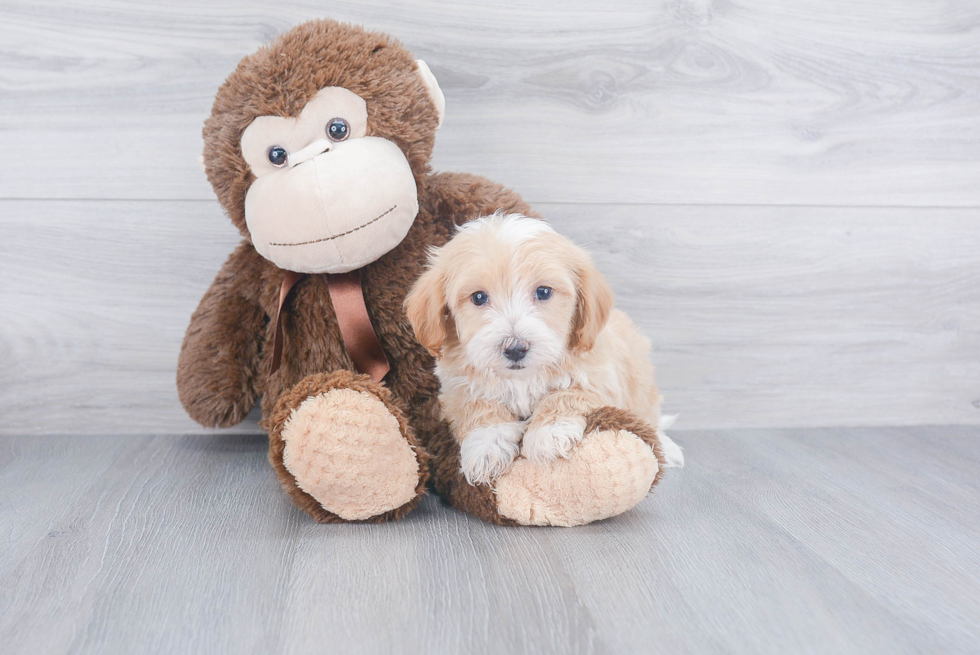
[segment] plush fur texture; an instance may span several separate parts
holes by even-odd
[[[566,527],[583,524],[617,515],[631,508],[646,496],[659,470],[658,463],[651,450],[641,441],[625,430],[594,433],[577,441],[574,450],[566,457],[549,464],[524,458],[514,461],[507,475],[495,484],[499,513],[524,525],[550,525]],[[570,486],[568,480],[576,480],[578,484]],[[617,502],[609,503],[608,498],[614,498]]]
[[[204,162],[208,178],[232,221],[244,236],[248,236],[244,208],[245,193],[255,177],[241,155],[240,136],[257,116],[295,117],[325,87],[344,87],[366,100],[368,115],[367,136],[381,136],[399,145],[419,180],[430,173],[429,163],[439,117],[412,56],[399,42],[387,35],[328,20],[307,22],[281,35],[277,40],[242,60],[218,91],[210,117],[204,127]]]
[[[284,461],[291,417],[307,416],[303,436],[308,453],[318,451],[315,421],[299,408],[311,399],[328,396],[337,389],[375,397],[397,423],[399,433],[416,458],[418,476],[413,499],[370,517],[358,511],[347,515],[368,522],[398,519],[416,506],[427,480],[455,506],[494,523],[512,524],[516,522],[500,514],[492,488],[467,484],[460,472],[459,448],[440,412],[433,358],[417,341],[402,306],[410,287],[422,272],[428,249],[445,244],[459,225],[498,209],[531,215],[531,210],[515,193],[482,178],[465,174],[433,174],[428,166],[439,116],[411,54],[391,37],[323,19],[299,26],[242,61],[221,87],[204,130],[206,172],[224,209],[245,238],[225,263],[191,319],[180,354],[177,375],[179,398],[192,419],[208,427],[230,426],[242,421],[261,395],[262,425],[269,433],[269,459],[292,502],[320,522],[347,521],[307,492],[289,469],[314,473],[315,480],[326,480],[331,473],[316,468],[323,461],[302,462],[302,448],[291,455],[289,467]],[[284,272],[258,254],[250,241],[244,214],[244,197],[254,178],[240,151],[241,132],[258,116],[296,116],[319,90],[331,86],[347,88],[361,96],[368,106],[367,134],[385,137],[402,149],[412,168],[418,189],[419,213],[402,243],[360,270],[366,307],[392,368],[381,385],[355,373],[343,345],[324,275],[309,275],[294,287],[283,309],[284,344],[281,369],[269,376],[279,291]],[[369,449],[371,426],[380,420],[388,437],[393,423],[380,418],[373,400],[352,434],[351,444]],[[368,457],[400,450],[390,444]],[[400,463],[390,474],[400,480],[405,470]],[[340,446],[327,434],[325,450]],[[385,480],[370,482],[373,489],[385,488]],[[616,425],[606,425],[608,432],[622,429]],[[320,417],[326,426],[336,419]],[[623,414],[626,424],[636,420]]]
[[[567,459],[547,464],[520,458],[495,486],[498,511],[503,516],[523,525],[548,525],[569,527],[611,517],[628,510],[641,500],[661,479],[666,462],[655,429],[626,411],[608,407],[594,411],[586,417],[585,437],[573,447]]]
[[[328,523],[352,520],[376,522],[403,517],[417,505],[428,478],[428,455],[419,443],[403,412],[393,401],[391,391],[365,376],[342,370],[329,374],[312,374],[281,396],[267,420],[270,439],[269,459],[277,473],[282,487],[297,505],[319,522]],[[381,452],[369,451],[369,459],[351,452],[354,448],[363,449],[362,438],[371,437],[375,430],[362,430],[371,424],[349,414],[304,427],[306,447],[315,453],[299,466],[287,467],[286,449],[288,440],[285,434],[295,421],[298,411],[306,404],[339,392],[347,392],[370,395],[384,406],[416,459],[415,493],[402,504],[392,508],[385,498],[378,498],[382,490],[398,491],[408,468],[401,459],[390,473],[370,469],[377,464],[370,459],[384,459],[385,455],[400,454],[389,433]],[[297,479],[292,471],[328,464],[327,469],[313,472],[311,485]],[[380,480],[372,480],[366,486],[350,476],[356,467],[361,472],[385,473]],[[348,435],[343,435],[344,429],[324,434],[323,428],[338,419],[346,425]],[[373,502],[380,508],[376,513],[365,515],[352,507],[357,502],[363,507]],[[315,487],[325,491],[332,483],[335,499],[318,500]],[[334,472],[331,465],[339,465],[337,454],[348,459],[347,470]],[[383,412],[373,411],[374,418],[384,422]],[[314,441],[318,433],[327,438],[319,442]],[[374,496],[373,500],[364,503],[364,496]],[[390,426],[382,426],[382,433],[390,431]],[[389,484],[390,478],[395,478],[394,485]]]
[[[347,520],[365,520],[406,505],[416,497],[421,467],[402,430],[403,418],[369,392],[341,388],[307,398],[289,416],[280,434],[284,443],[283,464],[293,475],[298,486],[328,510]]]
[[[544,464],[525,459],[519,459],[511,470],[499,480],[495,488],[498,510],[501,515],[523,525],[550,525],[568,527],[589,523],[621,514],[640,502],[662,479],[666,462],[656,429],[627,411],[605,406],[586,416],[585,437],[573,448],[568,457],[552,464]]]

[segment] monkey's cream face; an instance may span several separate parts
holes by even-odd
[[[384,138],[366,136],[367,110],[365,100],[345,88],[329,87],[321,90],[296,118],[265,116],[256,118],[243,133],[241,140],[242,155],[256,177],[245,197],[246,222],[256,251],[283,269],[304,273],[341,273],[354,270],[378,259],[403,241],[418,212],[417,190],[411,166],[398,146]]]

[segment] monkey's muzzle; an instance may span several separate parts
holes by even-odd
[[[320,140],[290,155],[289,167],[257,177],[245,197],[246,222],[256,250],[281,268],[302,273],[342,273],[356,269],[376,260],[399,244],[404,238],[418,213],[417,189],[410,165],[400,149],[393,142],[377,137],[364,137],[338,143]]]

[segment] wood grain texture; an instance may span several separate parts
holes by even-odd
[[[679,428],[948,423],[980,423],[980,257],[980,210],[566,205],[541,204],[538,208],[562,231],[589,248],[617,292],[620,304],[653,340],[658,376],[669,413],[680,412]],[[177,354],[190,314],[239,237],[214,201],[0,201],[0,306],[5,308],[1,325],[0,434],[141,434],[197,432],[177,401],[174,379]],[[242,429],[256,431],[254,416]]]
[[[435,167],[483,174],[516,188],[533,202],[980,206],[980,6],[971,0],[902,0],[894,2],[810,1],[615,0],[608,2],[370,2],[268,2],[201,3],[184,0],[152,6],[116,0],[9,1],[0,6],[5,41],[0,54],[0,150],[19,155],[0,158],[0,198],[208,199],[213,196],[197,166],[201,126],[219,84],[241,58],[278,33],[306,19],[328,15],[393,33],[430,64],[446,92],[449,111],[436,148]]]
[[[265,441],[256,435],[1,438],[0,454],[0,641],[9,655],[32,653],[450,653],[972,653],[980,636],[980,489],[974,472],[980,460],[980,433],[974,428],[680,432],[689,465],[670,473],[653,495],[624,516],[575,529],[499,528],[482,523],[428,499],[406,521],[383,525],[316,525],[287,502],[265,460]]]

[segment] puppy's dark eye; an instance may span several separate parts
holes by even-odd
[[[545,301],[549,300],[552,296],[553,292],[552,288],[546,286],[542,286],[537,288],[535,294],[535,298],[540,301]]]
[[[348,138],[350,131],[350,127],[348,122],[341,118],[334,118],[329,121],[326,128],[327,136],[333,141],[342,141]]]
[[[489,301],[489,297],[487,293],[483,291],[478,291],[471,294],[470,298],[474,305],[480,306],[485,305]]]
[[[280,146],[272,146],[268,152],[268,159],[272,165],[278,168],[282,168],[287,164],[288,154],[286,150]]]

